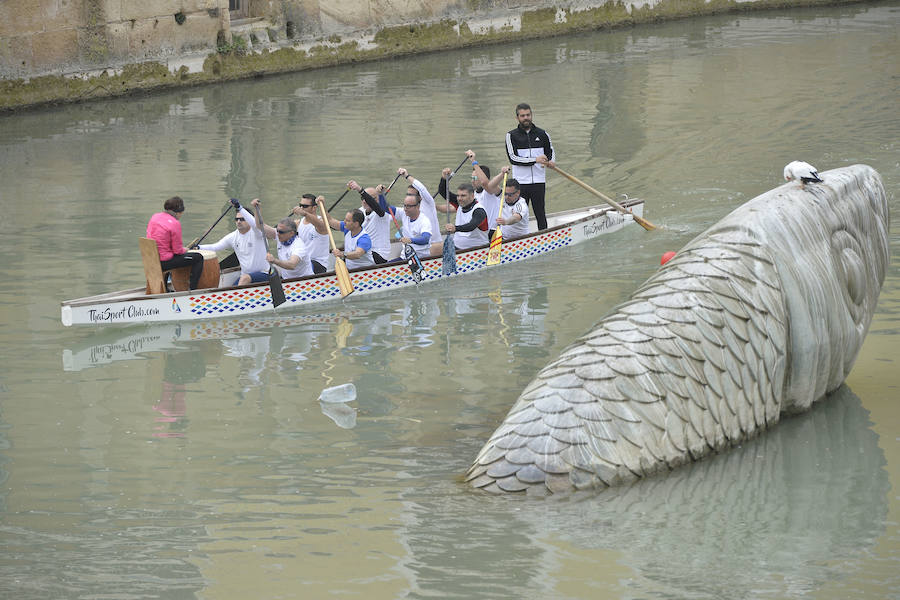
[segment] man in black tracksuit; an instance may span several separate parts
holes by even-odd
[[[512,168],[512,176],[520,183],[521,195],[527,202],[531,202],[533,212],[536,218],[538,230],[547,229],[545,205],[545,164],[553,164],[554,153],[549,133],[533,124],[531,106],[522,102],[516,108],[516,115],[519,123],[517,127],[506,134],[506,149]]]

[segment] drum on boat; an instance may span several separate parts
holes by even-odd
[[[203,256],[204,262],[203,269],[198,284],[198,289],[215,288],[219,287],[220,271],[218,259],[216,252],[211,250],[191,250],[191,252],[198,252]],[[190,267],[181,267],[172,271],[172,282],[176,291],[185,291],[189,289]]]

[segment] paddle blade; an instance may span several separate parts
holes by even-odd
[[[496,265],[501,263],[502,235],[500,226],[498,226],[490,243],[489,251],[487,261],[487,265]]]
[[[338,284],[342,298],[347,296],[353,292],[354,290],[352,283],[351,283],[348,269],[344,260],[339,257],[335,257],[335,272],[337,276]]]
[[[420,259],[411,246],[407,244],[403,244],[403,255],[410,269],[413,279],[417,285],[422,279],[423,266]]]
[[[276,269],[273,269],[269,277],[269,281],[270,291],[274,308],[286,302],[286,298],[283,289],[281,276]]]
[[[455,247],[452,234],[445,236],[443,245],[442,260],[442,272],[444,276],[455,274],[457,270],[456,266]]]
[[[657,227],[651,223],[647,221],[630,211],[629,212],[637,223],[642,226],[645,230],[650,231],[657,229]]]
[[[220,270],[233,267],[238,267],[240,263],[236,254],[232,253],[219,262]]]

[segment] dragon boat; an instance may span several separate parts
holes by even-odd
[[[61,302],[61,320],[64,326],[129,324],[186,321],[286,311],[329,302],[340,302],[342,298],[337,275],[333,269],[325,273],[282,281],[285,303],[274,309],[269,282],[235,286],[240,271],[233,267],[221,271],[217,287],[150,294],[145,286],[65,301]],[[530,219],[529,234],[515,239],[504,239],[499,264],[488,264],[489,244],[456,253],[456,274],[444,275],[441,255],[422,259],[421,281],[416,281],[408,265],[401,258],[402,250],[399,243],[393,243],[389,262],[349,271],[354,293],[344,301],[348,304],[365,295],[382,293],[413,286],[426,286],[432,282],[450,277],[457,277],[530,259],[617,231],[643,216],[643,199],[628,199],[620,205],[626,212],[621,212],[607,204],[564,211],[548,215],[548,228],[537,232],[534,219]]]

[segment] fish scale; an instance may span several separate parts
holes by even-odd
[[[823,172],[824,183],[807,185],[816,193],[783,186],[749,201],[684,247],[624,302],[537,374],[479,454],[466,479],[482,490],[547,494],[618,485],[668,470],[742,442],[777,423],[783,411],[806,407],[818,398],[788,398],[837,385],[847,374],[868,327],[889,259],[887,199],[879,177],[870,167],[859,165]],[[818,255],[832,246],[831,221],[854,220],[841,230],[850,236],[868,236],[839,243],[840,248],[854,246],[867,260],[850,261]],[[795,341],[819,344],[820,360],[792,361]],[[849,276],[843,270],[850,269],[855,283],[852,314],[846,305]],[[836,301],[824,314],[819,301]],[[814,323],[819,331],[803,330],[804,323]]]

